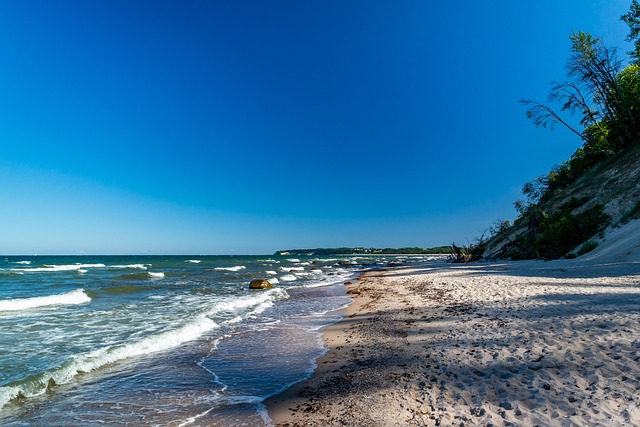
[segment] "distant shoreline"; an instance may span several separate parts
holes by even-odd
[[[46,253],[16,254],[0,254],[0,257],[11,258],[26,257],[30,258],[37,257],[196,257],[258,257],[289,256],[364,256],[377,256],[381,255],[390,256],[410,256],[433,255],[448,255],[451,253],[447,250],[438,252],[360,252],[338,253],[331,252],[329,253],[310,253],[308,251],[302,254],[303,250],[294,250],[293,252],[283,251],[278,251],[274,253],[254,254],[249,253],[245,254],[230,253],[228,254],[198,254],[188,253],[180,254],[170,253],[146,254],[124,253],[87,253],[83,254],[65,253]]]
[[[380,255],[415,255],[446,255],[450,253],[449,245],[427,248],[410,247],[400,248],[373,248],[353,247],[331,248],[318,248],[296,249],[290,249],[277,251],[272,255],[277,256],[334,256],[371,255],[375,256]]]

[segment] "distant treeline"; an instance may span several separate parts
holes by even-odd
[[[299,249],[285,250],[276,252],[275,255],[294,256],[322,256],[345,255],[361,255],[384,254],[447,254],[451,251],[448,246],[440,246],[429,248],[409,247],[399,248],[365,248],[361,247],[355,248],[349,248],[345,247],[339,248],[327,248]]]

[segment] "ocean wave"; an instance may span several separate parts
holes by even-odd
[[[85,354],[76,356],[70,361],[55,369],[16,383],[0,387],[0,408],[18,397],[35,397],[43,394],[53,385],[70,383],[78,374],[90,372],[110,364],[130,358],[138,356],[171,349],[189,341],[195,340],[218,326],[215,322],[205,315],[201,315],[177,329],[159,334],[153,335],[132,343],[102,348]]]
[[[142,264],[131,264],[127,265],[113,265],[108,267],[108,268],[117,269],[142,269],[146,270],[148,267],[148,265]]]
[[[24,276],[24,274],[22,271],[18,271],[15,269],[1,269],[0,272],[0,276],[9,277],[17,277]]]
[[[27,265],[31,264],[31,261],[26,260],[24,261],[19,261],[13,262],[16,264]]]
[[[238,395],[226,395],[228,396],[223,396],[219,398],[219,402],[223,403],[227,405],[250,404],[261,404],[264,400],[266,396],[256,396],[244,395],[246,396]]]
[[[135,273],[119,275],[112,278],[115,280],[138,280],[155,279],[164,278],[165,276],[164,272],[145,272],[143,273]]]
[[[201,260],[193,259],[189,260],[184,261],[188,263],[192,263],[196,264],[201,263]]]
[[[275,301],[287,299],[289,296],[285,290],[280,288],[273,288],[266,291],[249,295],[243,297],[226,300],[216,303],[209,312],[210,315],[215,315],[221,312],[235,312],[245,308],[258,307],[264,304],[272,305]]]
[[[214,270],[219,271],[229,271],[234,272],[242,270],[247,268],[244,266],[236,266],[232,267],[220,267],[214,268]]]
[[[298,259],[293,258],[291,259],[287,259],[287,261],[294,263],[298,263],[301,261]]]
[[[87,295],[83,289],[77,289],[72,291],[60,294],[36,297],[5,300],[0,300],[0,312],[5,311],[16,311],[54,305],[70,305],[86,303],[91,301],[91,298]]]
[[[18,268],[12,269],[13,271],[26,272],[48,272],[71,271],[75,271],[83,269],[92,268],[104,268],[107,266],[104,264],[75,264],[71,265],[44,265],[43,267],[23,268]]]
[[[281,276],[280,279],[281,281],[286,282],[296,281],[297,279],[297,277],[293,275],[289,274],[287,275]]]
[[[272,270],[269,270],[265,272],[266,274],[273,275],[277,275],[277,272]]]
[[[118,295],[119,294],[131,294],[145,291],[149,288],[132,285],[128,285],[124,285],[111,287],[102,289],[101,292],[108,294]],[[164,296],[158,296],[163,298]],[[153,298],[153,296],[149,298]]]
[[[151,335],[133,342],[101,348],[90,352],[74,356],[67,362],[58,367],[34,376],[0,387],[0,409],[16,398],[26,398],[35,397],[43,394],[54,385],[70,383],[80,374],[94,371],[110,364],[139,356],[175,348],[187,342],[198,339],[220,325],[210,318],[223,313],[233,316],[225,323],[241,321],[243,317],[259,314],[277,301],[289,298],[286,290],[279,288],[275,288],[259,293],[253,293],[242,297],[230,298],[214,303],[210,310],[196,316],[181,326],[166,332]]]

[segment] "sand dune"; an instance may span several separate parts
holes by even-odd
[[[580,258],[583,263],[590,262],[602,263],[607,262],[613,262],[617,263],[628,262],[640,262],[640,220],[636,220],[617,228],[609,229],[597,248],[591,252]]]

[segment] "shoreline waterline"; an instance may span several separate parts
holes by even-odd
[[[238,418],[251,425],[271,425],[262,401],[311,375],[316,359],[326,351],[320,330],[344,316],[342,309],[352,301],[344,285],[373,264],[378,267],[395,262],[396,258],[312,258],[299,259],[252,257],[154,257],[30,258],[6,259],[0,267],[0,279],[5,285],[0,300],[18,306],[17,310],[0,311],[1,326],[15,331],[13,352],[20,356],[9,359],[0,382],[0,390],[8,400],[0,413],[2,423],[10,425],[75,425],[80,422],[181,425],[228,425]],[[252,291],[248,289],[249,280],[258,277],[274,280],[275,284],[272,290]]]

